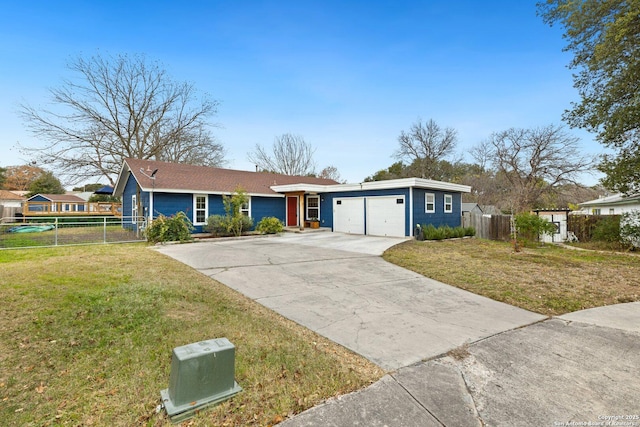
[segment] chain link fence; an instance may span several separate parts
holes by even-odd
[[[20,217],[0,219],[0,250],[14,248],[47,247],[70,245],[118,243],[146,241],[144,231],[146,224],[145,218],[123,217],[93,217],[44,217],[32,218]]]

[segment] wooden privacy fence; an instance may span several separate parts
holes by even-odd
[[[511,234],[510,215],[491,215],[473,214],[469,212],[464,212],[462,220],[462,225],[465,227],[473,227],[476,231],[476,237],[486,239],[508,241],[511,239]]]

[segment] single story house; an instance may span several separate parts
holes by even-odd
[[[630,196],[626,196],[622,194],[613,194],[615,195],[608,196],[585,202],[579,204],[581,210],[573,212],[577,214],[590,215],[620,215],[635,210],[640,212],[640,194]]]
[[[62,213],[81,212],[85,211],[86,200],[74,194],[37,194],[30,197],[26,200],[24,212],[25,215],[36,214],[53,214]]]
[[[452,227],[461,225],[461,193],[470,192],[469,186],[416,178],[346,184],[340,184],[335,181],[321,178],[235,170],[125,158],[114,188],[114,195],[122,198],[123,217],[134,225],[143,217],[150,220],[161,214],[169,216],[181,211],[186,213],[199,233],[209,216],[216,214],[224,215],[222,196],[231,194],[239,188],[247,192],[250,200],[242,209],[244,214],[253,218],[256,225],[263,217],[277,217],[288,227],[304,228],[314,222],[338,232],[384,236],[412,237],[416,224],[448,225]]]

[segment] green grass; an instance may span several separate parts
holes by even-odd
[[[386,260],[426,276],[451,285],[532,311],[547,315],[557,315],[593,307],[640,300],[640,257],[614,253],[572,250],[550,245],[524,249],[517,253],[513,252],[511,244],[480,239],[466,239],[457,241],[425,242],[409,241],[385,251],[384,256]]]
[[[226,337],[236,345],[236,379],[244,391],[229,401],[200,413],[189,425],[269,425],[310,407],[329,397],[359,389],[380,378],[383,372],[366,360],[283,318],[203,275],[162,255],[142,244],[126,244],[40,249],[0,251],[0,290],[3,296],[0,313],[0,417],[4,426],[91,425],[129,426],[134,425],[171,425],[164,413],[156,414],[155,409],[160,402],[160,390],[168,387],[171,352],[174,347],[217,337]]]

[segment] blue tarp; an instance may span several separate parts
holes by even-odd
[[[27,233],[42,232],[51,230],[55,228],[55,226],[53,225],[42,225],[38,226],[32,225],[28,225],[24,226],[19,226],[13,227],[7,231],[14,233]]]

